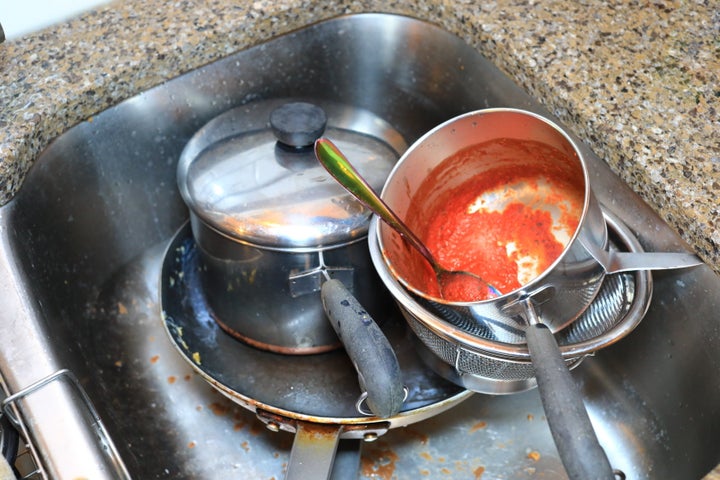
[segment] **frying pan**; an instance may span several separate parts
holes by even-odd
[[[402,381],[407,389],[407,396],[399,413],[385,418],[368,415],[365,408],[357,406],[360,393],[356,371],[348,356],[341,350],[313,355],[280,355],[239,342],[219,327],[213,318],[198,277],[199,266],[198,251],[189,226],[185,225],[170,242],[163,263],[160,282],[162,312],[165,329],[178,352],[202,378],[228,398],[252,412],[273,431],[283,431],[295,434],[286,479],[329,478],[339,440],[372,440],[392,429],[409,425],[446,411],[470,397],[472,393],[437,375],[425,366],[416,353],[398,313],[394,311],[383,323],[383,331],[392,345],[401,368]]]

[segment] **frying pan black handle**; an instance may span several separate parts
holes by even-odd
[[[571,480],[616,480],[608,459],[596,436],[583,402],[582,396],[567,367],[554,337],[549,328],[540,323],[531,323],[526,330],[526,338],[536,375],[539,391],[544,409],[553,438],[566,471]]]
[[[332,279],[324,282],[321,288],[321,296],[324,309],[332,325],[343,344],[358,373],[361,386],[367,393],[366,402],[372,413],[379,417],[389,417],[398,413],[404,401],[405,393],[399,363],[392,347],[380,328],[360,304],[339,280]]]

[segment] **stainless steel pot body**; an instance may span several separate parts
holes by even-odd
[[[509,139],[538,142],[559,150],[574,162],[578,173],[575,179],[584,196],[578,224],[561,255],[537,277],[515,290],[489,300],[474,302],[448,302],[441,298],[429,296],[404,275],[410,252],[401,237],[383,222],[376,231],[382,254],[381,258],[373,258],[377,268],[383,269],[387,266],[400,283],[414,294],[429,300],[429,306],[442,304],[445,312],[449,306],[456,313],[471,321],[493,325],[499,328],[524,329],[527,323],[518,304],[531,297],[539,317],[555,333],[576,319],[589,305],[601,286],[605,271],[592,255],[590,250],[607,248],[608,237],[607,229],[600,206],[590,188],[588,174],[582,154],[568,134],[552,122],[534,113],[512,109],[488,109],[468,113],[445,122],[423,136],[407,150],[388,177],[381,196],[398,215],[407,221],[408,212],[427,176],[442,162],[462,149],[497,139]],[[438,191],[449,191],[474,175],[482,174],[487,167],[482,164],[476,166],[464,164],[462,168],[438,179]],[[420,225],[411,224],[411,229],[421,230]]]
[[[339,279],[377,321],[381,322],[387,306],[392,300],[381,285],[369,257],[367,237],[360,238],[353,242],[324,249],[275,250],[240,242],[215,231],[192,213],[191,224],[194,238],[199,248],[200,278],[205,297],[215,321],[228,333],[258,348],[284,354],[315,354],[338,348],[342,345],[325,314],[320,296],[320,289],[327,273],[329,277]]]
[[[326,276],[340,280],[371,314],[384,312],[379,306],[390,297],[382,292],[368,255],[367,232],[370,213],[330,178],[304,143],[325,131],[362,160],[363,171],[379,189],[406,144],[400,135],[382,119],[363,109],[328,101],[310,104],[300,99],[277,99],[253,102],[233,108],[214,118],[195,133],[183,150],[178,165],[178,188],[190,211],[192,232],[199,248],[201,285],[213,318],[230,334],[259,348],[285,354],[314,354],[340,347],[339,338],[324,313],[320,290]]]

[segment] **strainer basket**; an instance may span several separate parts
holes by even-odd
[[[488,320],[484,322],[446,306],[432,302],[412,294],[398,283],[387,269],[382,269],[383,261],[375,262],[381,278],[398,304],[403,315],[416,337],[417,347],[424,361],[440,375],[470,390],[490,394],[510,394],[530,389],[536,385],[535,373],[519,321],[517,329]],[[586,357],[626,336],[638,325],[648,308],[652,290],[652,277],[648,271],[637,271],[607,275],[596,298],[575,321],[555,335],[567,368],[575,368]],[[610,235],[612,248],[634,252],[642,251],[642,247],[626,226],[616,216],[603,212]],[[381,258],[377,240],[370,242],[370,254],[375,259]],[[378,219],[373,219],[371,230],[377,228]],[[369,239],[377,239],[372,230]]]

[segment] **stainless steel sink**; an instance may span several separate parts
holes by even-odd
[[[229,108],[261,99],[285,97],[336,101],[367,109],[393,125],[410,143],[439,122],[466,111],[493,106],[512,106],[549,114],[477,52],[452,35],[429,24],[397,16],[368,14],[345,17],[311,26],[198,69],[122,103],[67,131],[41,154],[17,197],[0,211],[0,369],[9,392],[18,392],[64,368],[76,375],[109,433],[105,436],[72,385],[63,374],[14,401],[48,478],[111,478],[122,475],[124,466],[133,478],[282,478],[293,436],[266,430],[255,414],[228,401],[198,376],[173,348],[163,328],[158,300],[159,271],[166,245],[188,217],[175,185],[175,164],[186,142],[204,123]],[[653,301],[642,323],[632,334],[584,361],[573,373],[582,388],[592,420],[613,464],[631,479],[699,479],[720,461],[720,279],[706,266],[655,274]],[[506,396],[476,395],[448,412],[405,428],[392,430],[373,443],[362,444],[361,478],[481,478],[486,479],[565,478],[535,391]],[[686,245],[594,155],[588,152],[593,186],[603,205],[633,229],[646,250],[684,250]],[[115,445],[122,464],[111,455]]]

